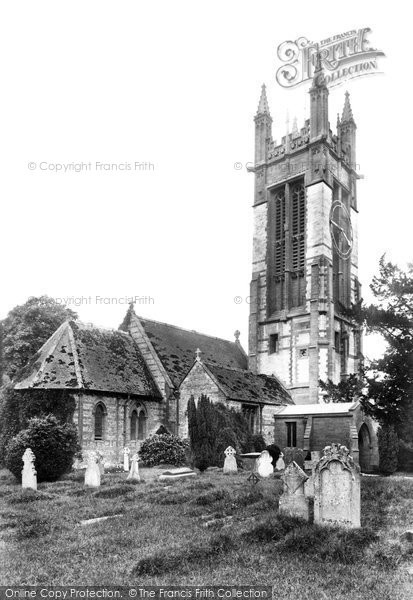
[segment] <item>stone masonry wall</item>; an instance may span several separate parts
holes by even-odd
[[[179,413],[179,435],[186,438],[188,434],[187,407],[191,395],[194,395],[195,402],[203,394],[207,395],[212,402],[226,402],[226,397],[221,391],[205,370],[201,363],[196,363],[180,386]]]
[[[77,397],[77,405],[74,417],[74,421],[78,426],[80,442],[84,460],[88,451],[98,450],[103,454],[105,463],[114,464],[120,464],[123,459],[123,449],[126,444],[133,453],[139,449],[141,441],[130,441],[130,415],[134,407],[138,408],[143,407],[147,418],[146,423],[146,437],[154,433],[163,422],[164,409],[161,402],[146,401],[140,402],[107,395],[100,395],[84,394]],[[102,403],[106,410],[103,440],[94,440],[95,428],[94,410],[98,403]]]

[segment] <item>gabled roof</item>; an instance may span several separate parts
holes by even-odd
[[[233,367],[246,370],[248,366],[246,354],[239,343],[229,341],[199,333],[193,330],[189,330],[163,323],[138,317],[143,328],[154,349],[173,383],[178,387],[191,368],[194,362],[196,350],[200,348],[202,359],[209,363],[226,367]],[[121,327],[126,330],[128,326],[128,315]]]
[[[77,321],[65,321],[46,342],[18,375],[15,389],[39,388],[44,389],[67,389],[95,391],[162,398],[154,382],[137,346],[129,334],[120,331],[106,330],[86,325]]]
[[[227,398],[245,402],[253,402],[278,405],[293,404],[291,397],[287,391],[276,377],[262,374],[257,374],[240,369],[227,368],[214,364],[208,363],[204,366],[210,371],[216,382],[225,394]]]

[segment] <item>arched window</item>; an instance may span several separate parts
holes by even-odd
[[[101,402],[95,406],[95,419],[94,434],[95,440],[102,440],[104,436],[106,411],[104,406]]]
[[[131,414],[130,421],[130,437],[131,441],[136,440],[137,438],[137,428],[138,416],[137,411],[138,410],[134,409]]]
[[[138,421],[138,439],[141,440],[145,439],[146,435],[146,418],[145,414],[143,410],[141,410],[139,414]]]

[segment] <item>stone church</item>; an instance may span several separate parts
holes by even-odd
[[[119,462],[125,445],[134,451],[146,437],[163,425],[179,435],[187,436],[186,406],[192,394],[196,399],[202,394],[243,412],[253,431],[282,447],[301,447],[310,452],[333,442],[346,444],[365,470],[372,470],[378,462],[375,425],[364,416],[358,403],[326,404],[320,392],[319,379],[337,382],[356,371],[363,354],[361,331],[347,316],[346,310],[360,298],[358,267],[356,128],[348,94],[334,134],[328,120],[328,91],[318,56],[310,91],[311,107],[310,117],[299,130],[296,124],[278,143],[272,138],[272,122],[264,85],[255,119],[255,182],[253,253],[248,356],[242,349],[237,331],[232,342],[137,316],[132,305],[118,331],[109,331],[72,321],[64,323],[43,346],[19,376],[15,389],[68,389],[76,401],[75,417],[83,450],[100,449],[108,462]]]

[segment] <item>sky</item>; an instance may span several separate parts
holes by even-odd
[[[280,64],[276,49],[282,42],[303,36],[316,41],[353,29],[371,27],[370,42],[387,55],[379,61],[383,74],[351,80],[329,91],[330,119],[333,129],[348,89],[357,126],[357,162],[365,179],[359,180],[360,240],[360,276],[365,300],[370,301],[369,285],[382,254],[402,266],[412,259],[411,225],[413,213],[409,190],[411,123],[410,20],[401,5],[396,12],[379,3],[346,1],[345,6],[327,2],[214,1],[87,1],[23,0],[0,7],[1,84],[1,226],[2,288],[0,296],[0,318],[30,297],[46,294],[75,309],[83,321],[116,329],[126,313],[128,297],[137,297],[136,311],[139,315],[229,339],[238,328],[245,349],[248,336],[248,298],[251,273],[253,176],[244,166],[253,160],[254,118],[262,83],[266,83],[275,139],[285,134],[287,111],[291,122],[296,115],[300,127],[308,116],[308,84],[285,90],[276,82],[275,73]],[[383,348],[374,338],[365,340],[366,355],[373,357]],[[118,170],[106,170],[106,165],[118,165]]]

